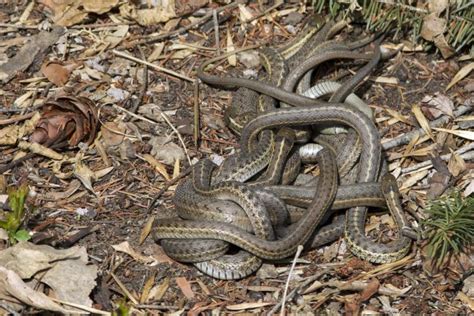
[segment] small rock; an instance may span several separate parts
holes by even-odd
[[[304,15],[298,12],[291,12],[285,17],[284,22],[285,24],[294,25],[298,24],[303,19]]]
[[[470,276],[464,280],[464,284],[462,290],[463,294],[464,293],[471,298],[474,298],[474,275],[472,275]]]
[[[249,68],[255,68],[259,66],[260,64],[260,60],[258,52],[255,50],[251,51],[247,51],[237,54],[238,60],[241,63],[246,67]]]
[[[97,214],[96,210],[92,209],[91,210],[87,208],[77,208],[75,211],[75,212],[77,215],[86,217],[90,218],[94,218]]]
[[[151,154],[157,159],[168,165],[174,165],[176,160],[184,160],[185,154],[182,148],[178,145],[170,141],[169,137],[153,137],[149,142],[152,147]]]
[[[129,93],[128,91],[121,89],[113,87],[110,87],[107,91],[107,95],[116,101],[122,101],[126,99],[128,97]]]
[[[278,274],[276,269],[274,265],[270,264],[263,264],[261,268],[257,271],[256,276],[261,279],[266,279],[277,278],[278,276]]]

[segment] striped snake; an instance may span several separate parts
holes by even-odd
[[[288,104],[291,108],[275,108],[271,106],[257,106],[257,110],[236,114],[252,119],[243,129],[234,118],[235,113],[227,115],[226,120],[231,121],[235,130],[241,131],[241,153],[212,181],[213,164],[205,160],[195,166],[193,180],[183,184],[176,190],[175,203],[189,212],[181,218],[193,220],[165,219],[156,224],[155,238],[161,241],[167,253],[181,261],[194,262],[197,267],[206,273],[218,278],[231,279],[244,277],[253,272],[263,259],[273,260],[288,257],[294,253],[298,245],[307,243],[330,208],[352,207],[347,213],[344,234],[351,251],[360,257],[373,262],[391,262],[404,256],[409,251],[411,240],[401,234],[393,243],[381,244],[370,240],[365,234],[366,206],[383,206],[385,202],[400,230],[409,229],[399,202],[398,188],[395,179],[389,175],[382,176],[381,185],[375,184],[378,178],[381,152],[379,134],[370,118],[352,105],[342,103],[354,88],[375,66],[380,58],[378,45],[374,54],[360,54],[331,41],[319,46],[319,51],[293,68],[280,88],[281,83],[261,82],[241,78],[219,77],[207,74],[203,69],[218,59],[207,60],[198,70],[197,76],[206,83],[224,88],[240,88],[243,100],[249,92],[259,99],[259,104],[271,102],[270,97]],[[321,123],[342,124],[353,129],[362,147],[357,184],[352,187],[352,193],[365,188],[369,193],[349,196],[342,192],[338,197],[337,174],[334,153],[327,149],[322,149],[316,156],[320,169],[317,189],[303,189],[272,186],[278,179],[284,161],[290,152],[283,141],[279,150],[274,150],[275,140],[271,131],[290,126],[294,128],[309,126]],[[337,88],[329,103],[308,98],[293,92],[301,77],[311,69],[325,61],[335,59],[363,59],[369,61],[356,75]],[[274,229],[288,220],[285,214],[267,211],[264,195],[272,196],[268,200],[277,200],[271,192],[287,201],[297,201],[298,205],[308,207],[301,218],[276,239]],[[334,238],[341,226],[337,225],[320,231],[310,243],[314,246]],[[266,190],[258,189],[252,190],[242,183],[248,180],[269,164],[265,177],[256,183],[263,186],[268,185]],[[244,250],[238,260],[232,255],[225,255],[229,247],[228,242]],[[204,214],[202,210],[210,211],[214,215]],[[191,195],[196,193],[199,197],[196,201]],[[266,66],[267,71],[271,74],[271,66]],[[286,50],[294,53],[291,45]],[[239,204],[246,213],[242,215]],[[231,218],[233,222],[227,223],[226,219]],[[257,93],[265,96],[260,98]]]

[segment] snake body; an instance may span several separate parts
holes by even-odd
[[[359,257],[374,262],[389,262],[402,258],[409,250],[411,240],[401,235],[390,244],[381,244],[371,240],[365,234],[365,220],[368,206],[389,208],[400,230],[409,229],[400,204],[399,192],[394,178],[387,174],[377,183],[381,158],[380,139],[369,108],[364,104],[358,105],[350,93],[359,82],[373,69],[380,59],[380,51],[377,42],[374,53],[356,53],[350,49],[362,43],[347,45],[328,40],[336,30],[328,22],[321,32],[311,37],[315,44],[294,49],[301,42],[285,47],[279,51],[263,50],[261,55],[268,77],[263,82],[233,77],[219,77],[206,73],[206,67],[224,56],[209,60],[200,66],[196,75],[207,84],[228,89],[239,89],[233,99],[234,106],[226,113],[226,120],[233,130],[241,134],[241,151],[227,160],[216,174],[214,165],[208,160],[201,161],[194,169],[193,179],[184,182],[176,189],[175,204],[182,209],[181,219],[165,219],[157,222],[154,233],[156,240],[160,240],[166,252],[177,260],[194,263],[201,271],[216,278],[227,279],[243,278],[257,270],[263,259],[274,260],[291,256],[300,244],[320,245],[339,237],[343,233],[351,251]],[[322,134],[315,139],[324,146],[313,157],[318,163],[320,172],[316,186],[303,188],[275,185],[280,182],[289,183],[286,179],[292,178],[299,170],[299,156],[296,151],[290,151],[295,137],[288,134],[276,142],[275,131],[330,123],[351,127],[344,138],[344,146],[339,146]],[[301,89],[308,86],[311,70],[322,63],[334,59],[360,59],[369,61],[354,76],[341,85],[335,84],[330,87],[330,103],[294,93],[299,82]],[[297,222],[287,227],[289,216],[282,200],[289,204],[307,208]],[[331,210],[347,209],[345,224],[340,215],[335,222],[314,232]],[[349,182],[352,175],[356,178],[356,184],[337,188],[338,171],[343,183]],[[242,249],[236,254],[227,254],[230,243]],[[297,64],[303,50],[308,50],[313,54]],[[288,104],[289,108],[275,108],[275,100]],[[283,170],[286,161],[291,161],[287,170],[293,168],[288,177]],[[285,60],[292,65],[292,69],[286,77]],[[352,167],[359,152],[360,156],[358,170]],[[307,95],[329,93],[316,90]],[[256,175],[266,168],[265,172],[255,180]]]

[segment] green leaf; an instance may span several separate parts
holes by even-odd
[[[23,230],[19,230],[14,234],[14,238],[18,241],[26,241],[30,239],[31,237],[28,231],[21,229]]]

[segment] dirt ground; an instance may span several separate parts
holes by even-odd
[[[35,57],[30,66],[18,73],[1,87],[0,121],[38,110],[42,102],[62,89],[90,98],[98,108],[99,134],[93,143],[82,148],[82,163],[93,172],[107,169],[104,174],[90,179],[92,187],[86,188],[82,175],[69,163],[57,170],[51,159],[37,155],[5,171],[2,176],[4,194],[6,187],[27,183],[30,190],[25,228],[33,234],[30,242],[51,245],[59,249],[75,246],[86,246],[90,262],[98,267],[97,285],[91,294],[94,308],[112,312],[119,305],[130,308],[130,312],[160,314],[279,313],[283,294],[293,259],[267,263],[254,275],[239,281],[220,281],[202,274],[191,265],[178,263],[168,257],[150,235],[142,242],[141,237],[148,234],[150,221],[177,215],[172,200],[179,175],[189,167],[188,159],[194,161],[212,155],[225,158],[239,148],[239,138],[224,125],[223,112],[230,102],[234,92],[213,88],[201,83],[198,98],[200,125],[197,147],[194,138],[196,88],[193,82],[121,57],[115,50],[142,60],[147,59],[163,45],[153,64],[194,79],[197,66],[217,53],[213,19],[191,29],[155,42],[132,43],[150,38],[150,34],[162,30],[157,25],[144,27],[135,23],[123,24],[105,14],[68,28],[60,38],[66,50],[57,43]],[[292,272],[285,307],[288,314],[393,313],[413,313],[468,314],[473,311],[474,299],[462,294],[473,267],[472,251],[438,272],[430,268],[424,241],[414,243],[408,256],[396,263],[380,265],[369,263],[352,256],[342,238],[333,244],[303,253]],[[455,111],[461,106],[472,106],[474,79],[468,76],[446,91],[448,85],[459,70],[473,59],[464,51],[445,61],[434,49],[426,51],[417,46],[407,47],[390,59],[380,63],[368,80],[355,91],[374,111],[382,143],[420,127],[412,108],[418,105],[428,121],[437,120],[449,108]],[[455,151],[472,142],[451,133],[433,130],[435,143],[430,139],[392,147],[385,151],[390,171],[396,175],[410,222],[416,227],[417,217],[425,218],[423,209],[431,198],[455,188],[466,194],[474,181],[472,158],[446,162],[451,175],[441,192],[434,192],[434,166],[406,172],[406,168]],[[294,37],[310,18],[311,9],[294,2],[273,10],[274,15],[257,17],[250,23],[242,23],[238,8],[223,11],[219,16],[219,54],[233,46],[237,48],[261,43],[277,47]],[[25,5],[0,4],[2,55],[7,61],[21,50],[21,38],[37,34],[37,29],[10,26],[25,9]],[[395,225],[387,214],[379,213],[369,217],[367,228],[373,237],[386,241],[395,235]],[[60,60],[62,65],[74,65],[63,87],[50,83],[42,68],[46,60]],[[170,26],[169,32],[184,27],[212,8],[224,6],[201,4]],[[240,75],[249,69],[258,70],[260,66],[247,67],[240,61],[234,68],[225,60],[214,73]],[[320,70],[318,75],[324,76],[355,68],[355,63],[339,61]],[[9,164],[19,149],[11,145],[3,145],[0,154],[0,167]],[[44,19],[49,7],[39,4],[27,18],[34,26]],[[343,29],[337,40],[365,36],[359,25]],[[441,127],[450,130],[461,122],[460,118],[473,119],[469,111]],[[111,247],[127,241],[136,253],[130,255]],[[382,45],[394,49],[403,40],[387,37]],[[75,157],[80,149],[76,147],[61,151],[69,157]],[[253,13],[257,12],[257,4],[245,5]],[[21,125],[23,119],[0,126]],[[115,44],[103,45],[115,35]],[[438,107],[429,102],[434,99],[443,105]],[[175,132],[182,136],[187,153]],[[127,28],[125,36],[119,34],[125,24]],[[18,98],[32,91],[23,101]],[[35,312],[27,307],[22,312]]]

